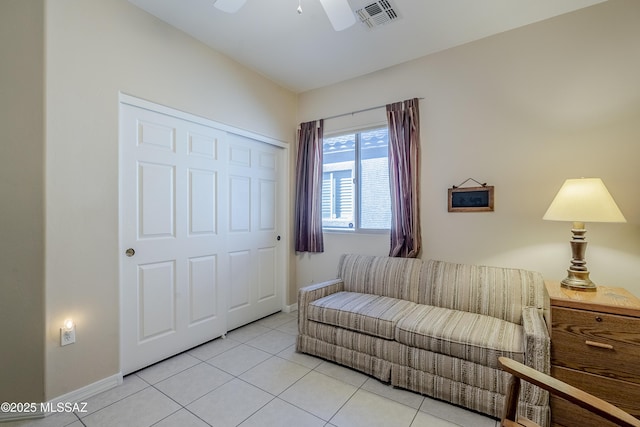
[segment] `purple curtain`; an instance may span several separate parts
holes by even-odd
[[[420,135],[418,98],[386,105],[389,133],[389,173],[391,200],[391,242],[389,256],[413,258],[417,257],[421,249],[421,237],[419,207],[419,177]]]
[[[324,252],[322,225],[322,177],[323,155],[323,120],[301,123],[298,133],[298,148],[296,170],[295,237],[295,252]]]

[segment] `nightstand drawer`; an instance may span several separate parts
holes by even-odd
[[[606,420],[589,411],[556,396],[550,396],[551,423],[551,427],[619,427],[614,423]]]
[[[551,427],[619,427],[619,425],[609,421],[581,407],[556,396],[550,396],[551,422]]]
[[[633,382],[640,384],[640,366],[638,362],[640,353],[640,318],[631,317],[557,307],[551,308],[552,329],[551,364],[557,365],[611,378]]]
[[[628,412],[636,417],[640,417],[640,384],[636,384],[628,382],[612,379],[564,368],[552,366],[551,373],[553,377],[558,379],[615,405]]]

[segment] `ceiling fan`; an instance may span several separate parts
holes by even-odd
[[[351,9],[347,0],[319,0],[325,11],[335,31],[341,31],[353,25],[356,21],[355,15]],[[229,13],[236,13],[244,4],[247,0],[216,0],[214,6],[220,10]],[[300,7],[297,11],[301,12]]]

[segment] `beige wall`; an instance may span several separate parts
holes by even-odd
[[[294,137],[296,99],[295,95],[208,48],[123,0],[53,0],[46,3],[47,80],[46,161],[46,266],[46,398],[51,399],[119,372],[119,270],[118,223],[118,101],[119,91],[279,140],[289,144]],[[59,347],[59,328],[66,317],[73,317],[77,324],[77,344]]]
[[[0,2],[0,126],[2,133],[0,151],[0,326],[0,401],[20,402],[41,401],[43,397],[44,363],[44,237],[44,185],[43,181],[44,137],[44,41],[43,34],[44,10],[42,1],[7,0]]]
[[[563,279],[570,261],[570,223],[542,221],[544,212],[565,179],[584,176],[602,177],[627,219],[627,224],[587,224],[587,257],[592,279],[600,284],[626,287],[640,297],[640,200],[638,196],[640,145],[640,57],[638,47],[640,36],[640,2],[633,0],[612,0],[605,3],[468,44],[349,81],[299,95],[299,122],[415,97],[424,97],[420,104],[422,132],[421,213],[424,249],[421,257],[533,269],[542,272],[547,279]],[[389,235],[359,237],[342,234],[325,234],[325,254],[296,256],[297,286],[334,277],[338,253],[349,252],[388,254]],[[495,186],[495,213],[447,213],[447,189],[470,178]],[[333,129],[350,127],[353,123],[328,121],[325,125]],[[384,120],[384,110],[377,110],[376,117],[360,119],[363,123]]]

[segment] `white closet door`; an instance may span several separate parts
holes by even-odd
[[[141,106],[121,103],[120,132],[121,325],[121,372],[127,374],[222,335],[227,331],[283,309],[287,272],[287,246],[283,237],[287,224],[284,216],[287,212],[286,173],[288,165],[285,149],[216,126],[208,121],[163,107],[151,105],[143,101]]]
[[[229,307],[227,323],[230,330],[278,311],[283,308],[284,271],[284,256],[285,244],[280,235],[283,229],[283,216],[286,211],[285,196],[282,186],[282,170],[288,166],[283,157],[283,150],[277,147],[234,134],[228,134],[228,215],[229,221],[227,246],[230,278],[229,297]]]
[[[223,181],[227,173],[226,159],[221,159],[221,154],[226,152],[225,132],[179,118],[123,104],[121,108],[121,296],[122,345],[121,354],[123,374],[129,373],[226,333],[226,295],[224,286],[228,279],[226,240],[227,209],[222,207],[228,197]]]

